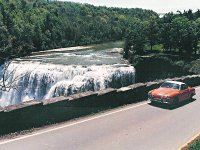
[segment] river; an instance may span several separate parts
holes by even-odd
[[[50,50],[48,51],[43,51],[35,53],[28,57],[16,59],[11,63],[6,71],[6,83],[8,83],[15,88],[10,88],[8,92],[0,91],[0,106],[3,107],[35,99],[35,100],[39,100],[46,99],[58,96],[68,96],[72,94],[88,91],[96,91],[111,87],[112,88],[118,88],[132,84],[135,82],[135,69],[131,65],[125,64],[122,60],[122,48],[117,45],[107,44],[109,45],[97,45],[85,47],[74,47]]]

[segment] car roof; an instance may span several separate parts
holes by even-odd
[[[168,80],[170,81],[165,81],[165,82],[178,84],[181,85],[186,83],[176,81],[172,81]]]

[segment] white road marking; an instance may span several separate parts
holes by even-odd
[[[91,121],[96,119],[105,117],[111,115],[121,112],[129,110],[135,108],[146,105],[150,102],[145,102],[137,105],[136,105],[120,109],[120,110],[113,111],[108,113],[104,114],[94,117],[80,121],[65,125],[55,128],[54,128],[47,130],[32,134],[24,136],[9,140],[1,142],[0,141],[0,145],[1,145],[17,141],[25,139],[31,137],[47,133],[55,131],[61,129],[69,127],[83,123]]]

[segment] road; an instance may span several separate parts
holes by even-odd
[[[175,109],[171,110],[161,106],[152,106],[145,102],[137,104],[129,105],[129,106],[117,109],[90,117],[77,120],[78,121],[71,122],[41,130],[31,134],[22,136],[11,140],[0,141],[0,150],[176,150],[200,131],[200,87],[196,88],[197,94],[193,102],[185,104]]]

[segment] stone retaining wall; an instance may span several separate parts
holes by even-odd
[[[0,108],[0,135],[6,134],[23,130],[40,127],[46,125],[65,121],[71,119],[90,114],[94,113],[114,107],[126,104],[133,103],[146,100],[148,91],[158,87],[166,80],[160,80],[155,82],[141,83],[134,84],[129,86],[118,89],[114,89],[110,88],[100,91],[94,92],[90,92],[92,91],[72,95],[65,97],[62,96],[44,100],[39,102],[34,100],[16,105],[9,106],[4,108]],[[184,77],[169,79],[176,81],[181,81],[186,83],[190,86],[196,86],[200,85],[200,75],[194,75],[192,76],[184,76]]]

